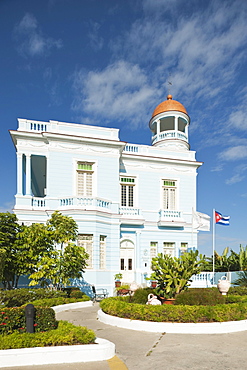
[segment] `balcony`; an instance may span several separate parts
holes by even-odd
[[[123,215],[122,216],[121,220],[121,224],[136,225],[142,225],[144,224],[144,220],[141,211],[141,209],[132,207],[119,207],[119,214]]]
[[[167,130],[169,131],[162,132],[159,134],[154,135],[152,138],[152,145],[153,145],[158,141],[165,139],[177,139],[184,140],[187,142],[188,142],[188,138],[186,134],[185,133],[173,130]]]
[[[159,217],[158,226],[176,227],[183,227],[185,224],[186,223],[183,217],[183,215],[182,211],[176,210],[160,210],[159,213]]]
[[[117,207],[113,207],[112,202],[108,200],[103,199],[94,197],[72,197],[52,198],[44,197],[46,198],[36,197],[23,197],[19,197],[15,208],[19,208],[19,207],[27,209],[40,210],[48,210],[53,209],[60,210],[72,208],[74,209],[91,210],[97,210],[109,212],[114,212]]]

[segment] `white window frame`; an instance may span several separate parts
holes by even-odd
[[[106,269],[106,243],[107,237],[104,235],[100,235],[99,250],[99,269],[102,269],[100,270]]]
[[[180,245],[180,254],[182,254],[188,251],[188,243],[186,242],[181,242]]]
[[[175,242],[163,242],[163,254],[165,255],[169,255],[173,257],[175,256],[175,246],[176,248]]]
[[[161,180],[161,209],[166,210],[178,210],[178,196],[179,192],[178,181],[177,179],[170,179],[166,178]],[[165,202],[165,189],[168,189],[168,204],[166,207]],[[172,203],[172,190],[174,190],[174,205],[170,204]],[[166,181],[168,184],[165,184]]]
[[[95,193],[94,189],[95,177],[95,162],[81,160],[77,160],[76,163],[76,187],[75,192],[77,197],[94,197],[94,193]],[[84,180],[84,190],[83,194],[79,194],[79,174],[83,174]],[[87,174],[91,174],[91,194],[87,194]],[[80,169],[78,168],[80,164],[83,165],[87,166],[91,166],[91,169]]]
[[[158,251],[158,242],[154,242],[152,240],[150,243],[150,269],[152,264],[152,259],[156,257],[157,257]]]
[[[78,234],[78,239],[77,244],[85,249],[85,250],[89,255],[89,259],[85,262],[87,262],[87,269],[92,269],[93,267],[93,234]]]
[[[120,206],[123,207],[129,207],[131,208],[136,207],[136,190],[137,188],[136,177],[132,176],[127,176],[124,175],[120,176]],[[126,205],[123,205],[122,198],[122,186],[126,186]],[[129,196],[130,186],[132,189],[133,193],[132,195],[133,205],[129,205]]]

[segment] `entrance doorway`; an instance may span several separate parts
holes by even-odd
[[[134,248],[134,244],[131,240],[127,239],[124,239],[120,244],[120,270],[123,276],[123,280],[122,278],[123,283],[132,283],[134,280],[134,254],[135,250]]]

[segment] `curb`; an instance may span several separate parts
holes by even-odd
[[[98,312],[98,320],[105,324],[122,328],[140,331],[153,332],[167,333],[176,334],[219,334],[236,332],[247,331],[247,320],[225,322],[203,323],[188,323],[154,322],[148,321],[132,320],[109,315],[104,313],[101,309]]]
[[[85,362],[91,362],[108,360],[115,356],[115,344],[105,339],[97,338],[95,342],[97,344],[52,347],[39,347],[19,349],[0,350],[0,368],[9,367],[39,365],[70,363]]]
[[[82,308],[89,307],[93,306],[93,302],[91,301],[86,301],[84,302],[78,302],[72,303],[61,305],[51,307],[55,312],[56,313],[57,313],[68,310],[68,309],[70,310],[78,308]]]

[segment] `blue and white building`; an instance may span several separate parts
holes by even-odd
[[[18,119],[18,129],[10,131],[17,153],[17,191],[14,211],[20,221],[27,225],[36,222],[44,223],[56,209],[72,218],[77,222],[79,230],[78,244],[84,246],[90,256],[84,277],[85,281],[99,288],[107,288],[111,294],[114,286],[114,274],[121,272],[123,276],[122,282],[130,283],[134,281],[141,285],[146,282],[145,277],[150,274],[151,259],[160,252],[178,256],[185,251],[197,248],[197,230],[193,229],[192,210],[197,210],[197,169],[203,164],[195,159],[195,151],[190,150],[188,135],[190,119],[184,106],[169,95],[166,100],[156,107],[149,123],[152,136],[150,145],[137,145],[120,141],[118,129],[54,121],[44,122],[22,119]]]

